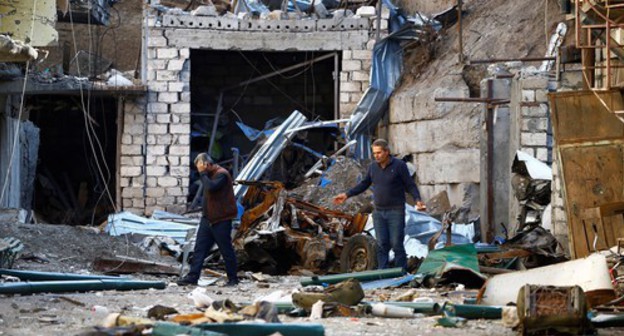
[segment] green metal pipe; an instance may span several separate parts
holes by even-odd
[[[430,303],[416,302],[387,301],[383,302],[379,302],[388,305],[401,307],[412,308],[414,311],[414,313],[419,313],[427,315],[435,315],[440,313],[440,305],[434,302]],[[378,303],[378,302],[361,302],[371,308],[373,304]]]
[[[179,324],[168,322],[156,322],[153,327],[151,335],[154,336],[174,336],[178,335],[201,336],[225,336],[225,334],[202,329],[194,327],[183,326]]]
[[[0,284],[0,294],[30,294],[46,292],[48,293],[69,292],[79,292],[99,290],[134,290],[154,288],[157,289],[164,289],[166,286],[165,282],[152,281],[107,280],[104,279],[100,280],[82,280],[60,281],[24,282]]]
[[[470,319],[502,319],[502,307],[498,306],[473,305],[469,304],[456,304],[446,303],[442,309],[450,313],[455,316]]]
[[[194,326],[196,327],[205,330],[221,333],[232,336],[244,335],[247,336],[265,336],[274,334],[279,332],[282,336],[324,336],[324,327],[320,324],[298,324],[290,323],[286,324],[278,323],[214,323],[205,323]]]
[[[125,278],[113,276],[97,275],[89,275],[70,273],[45,272],[35,271],[20,270],[6,269],[0,269],[0,275],[5,275],[17,277],[23,281],[38,281],[83,280],[89,280],[106,279],[119,280]]]
[[[363,282],[384,279],[399,277],[405,274],[402,268],[398,267],[398,268],[375,270],[351,273],[322,276],[314,276],[309,278],[305,278],[300,282],[302,286],[328,284],[335,284],[353,278]]]

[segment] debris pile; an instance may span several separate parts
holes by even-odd
[[[301,268],[310,272],[324,272],[330,269],[339,269],[336,264],[342,259],[343,246],[347,240],[361,233],[367,220],[367,215],[358,214],[354,216],[320,207],[310,203],[289,197],[283,185],[278,182],[239,182],[249,187],[241,205],[247,210],[243,215],[233,243],[240,257],[241,266],[252,271],[260,271],[270,274],[283,274],[291,270],[291,266],[297,266],[294,271]],[[364,261],[364,269],[370,266]],[[350,261],[345,256],[344,261]]]
[[[363,178],[366,173],[367,162],[361,162],[352,158],[344,156],[337,156],[322,175],[310,179],[296,188],[289,191],[289,195],[295,198],[299,198],[304,201],[313,203],[325,208],[340,211],[351,214],[360,213],[368,213],[372,212],[372,192],[368,191],[354,197],[350,198],[349,202],[338,205],[333,204],[332,200],[334,196],[345,191],[354,186]]]

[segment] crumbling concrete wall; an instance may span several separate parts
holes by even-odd
[[[127,101],[124,108],[124,120],[121,154],[121,200],[124,210],[150,215],[156,209],[178,212],[184,209],[188,192],[191,161],[190,152],[191,109],[190,72],[190,50],[194,48],[209,50],[273,51],[338,51],[342,53],[340,80],[340,117],[349,116],[368,86],[374,34],[369,31],[370,21],[343,19],[338,27],[327,21],[292,21],[287,25],[274,22],[256,21],[252,23],[227,17],[198,17],[186,15],[169,15],[157,16],[152,13],[147,17],[145,78],[149,93],[145,100]],[[385,19],[381,27],[388,27]]]
[[[452,103],[434,102],[432,97],[469,97],[469,89],[461,74],[461,69],[458,65],[450,74],[439,76],[433,68],[430,78],[421,79],[430,84],[428,90],[422,90],[417,86],[405,86],[399,89],[390,100],[390,110],[388,136],[393,152],[399,154],[413,154],[416,168],[416,180],[425,201],[441,191],[447,191],[451,203],[459,206],[478,194],[479,173],[480,149],[479,133],[481,105],[473,103]]]
[[[548,89],[555,84],[551,84],[548,74],[535,72],[535,68],[530,67],[518,72],[512,81],[511,101],[512,115],[510,129],[510,155],[509,160],[513,160],[517,149],[533,156],[550,166],[553,161],[552,151],[553,147],[552,131],[550,117],[550,108],[548,100]],[[519,203],[513,194],[513,190],[509,188],[509,231],[512,235],[518,227],[517,218],[520,211]],[[561,227],[553,227],[555,236],[561,232]]]
[[[112,66],[119,71],[137,70],[141,48],[141,29],[143,21],[143,2],[136,0],[128,0],[115,3],[110,11],[110,25],[104,26],[63,22],[59,22],[55,25],[58,32],[58,44],[47,48],[49,55],[45,61],[35,66],[39,69],[62,67],[64,57],[70,57],[64,61],[69,62],[75,57],[77,52],[82,50],[98,56],[112,62]],[[75,64],[71,70],[75,70]]]

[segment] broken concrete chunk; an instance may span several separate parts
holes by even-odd
[[[196,8],[195,10],[191,11],[191,15],[200,16],[211,16],[213,17],[218,15],[217,10],[215,6],[211,4],[212,5],[203,5]]]
[[[374,6],[361,6],[363,7],[359,7],[356,11],[356,15],[362,17],[372,17],[376,15],[376,10]]]
[[[315,303],[320,300],[328,303],[333,302],[341,303],[349,306],[358,304],[364,297],[364,293],[359,281],[355,279],[349,279],[338,284],[329,286],[323,293],[294,293],[292,296],[293,303],[298,307],[305,309],[306,311],[310,311]]]

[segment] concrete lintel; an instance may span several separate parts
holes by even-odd
[[[241,50],[292,51],[351,50],[360,50],[365,49],[366,43],[369,39],[369,34],[367,30],[331,32],[311,32],[291,33],[236,31],[214,31],[191,29],[168,29],[164,32],[169,42],[169,47],[223,50]]]

